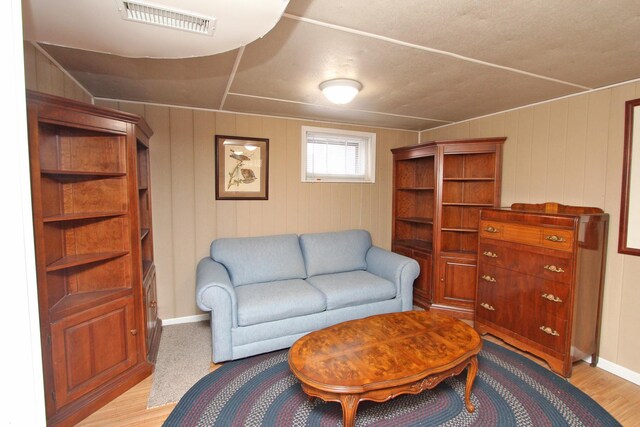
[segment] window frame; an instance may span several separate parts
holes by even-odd
[[[327,128],[308,126],[302,126],[301,131],[301,182],[306,183],[312,182],[315,183],[375,183],[376,155],[376,133],[370,132],[355,131],[331,128]],[[308,175],[306,170],[307,160],[308,132],[325,134],[333,136],[341,136],[358,137],[364,140],[360,143],[365,145],[365,153],[362,157],[364,164],[364,172],[363,176],[357,175]]]

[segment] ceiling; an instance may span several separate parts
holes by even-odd
[[[65,4],[54,0],[25,0],[25,38],[36,42],[95,97],[367,125],[412,130],[422,130],[640,78],[640,3],[636,0],[582,0],[507,2],[500,0],[402,0],[294,0],[278,2],[287,6],[279,21],[261,38],[220,53],[175,58],[176,53],[163,55],[163,44],[154,36],[148,38],[148,55],[141,49],[134,55],[106,53],[116,51],[87,42],[105,13],[87,18],[95,21],[76,26],[66,24],[64,42],[54,36],[60,31],[44,31],[39,28],[56,25],[50,13],[39,15],[40,3]],[[364,87],[354,101],[345,106],[334,106],[326,100],[317,87],[322,81],[334,78],[351,78],[360,81]],[[161,31],[171,38],[182,32],[143,24],[133,24],[138,32]],[[217,3],[213,0],[189,0],[190,11],[198,12],[198,4]],[[242,27],[249,25],[243,18],[235,18],[224,25]],[[215,53],[216,35],[203,41]],[[245,0],[241,6],[248,12],[253,8]],[[183,52],[193,52],[186,39]],[[109,4],[108,0],[90,0]],[[119,37],[114,45],[123,44]]]

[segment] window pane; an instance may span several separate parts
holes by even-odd
[[[367,162],[373,161],[373,155],[375,148],[375,134],[359,132],[334,130],[330,132],[309,131],[304,129],[319,129],[303,127],[303,137],[304,151],[306,157],[303,161],[304,168],[303,181],[309,180],[314,181],[326,179],[333,181],[343,181],[348,182],[355,181],[374,182],[373,175],[369,176],[367,172],[373,170],[373,166],[367,166]]]

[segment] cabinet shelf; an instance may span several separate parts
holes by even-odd
[[[429,186],[427,187],[398,187],[397,190],[402,191],[433,191],[435,188],[433,186]]]
[[[71,213],[48,216],[43,218],[43,222],[47,223],[56,222],[61,222],[78,220],[93,219],[108,218],[124,216],[129,213],[122,211],[120,212],[85,212]]]
[[[413,223],[428,224],[433,224],[433,220],[432,218],[420,217],[397,217],[396,220],[400,221]]]
[[[113,252],[108,252],[88,254],[65,256],[46,266],[46,271],[51,272],[68,268],[76,267],[93,263],[117,258],[128,254],[128,251],[115,251]]]

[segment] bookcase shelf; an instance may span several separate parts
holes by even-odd
[[[129,253],[128,251],[119,251],[115,252],[108,252],[87,254],[66,256],[57,260],[52,263],[47,265],[46,270],[48,272],[75,267],[116,258],[120,257]]]
[[[495,181],[495,178],[475,178],[455,177],[446,177],[448,178],[443,178],[443,181],[452,181],[471,182],[490,182]]]
[[[43,222],[60,222],[81,220],[94,219],[117,217],[128,215],[128,212],[124,212],[86,212],[70,213],[48,216],[43,218]]]
[[[60,180],[76,180],[97,179],[107,177],[125,177],[127,173],[115,172],[108,172],[86,171],[64,170],[53,170],[50,169],[46,170],[41,170],[42,175],[49,175],[53,177]]]
[[[474,203],[454,202],[444,202],[443,201],[442,206],[451,206],[472,207],[491,207],[495,206],[493,204],[483,203]]]
[[[451,232],[470,233],[478,233],[478,230],[473,228],[451,228],[443,227],[442,226],[441,231],[446,232]]]
[[[431,218],[415,217],[399,217],[395,220],[399,221],[415,223],[428,224],[433,224],[433,219]]]
[[[432,251],[433,247],[433,242],[415,239],[406,239],[402,240],[394,240],[394,245],[409,248],[416,248],[425,251]]]
[[[106,290],[68,295],[57,302],[50,310],[50,318],[52,322],[59,321],[76,314],[81,313],[94,306],[110,302],[129,295],[130,291],[126,289],[108,289]]]

